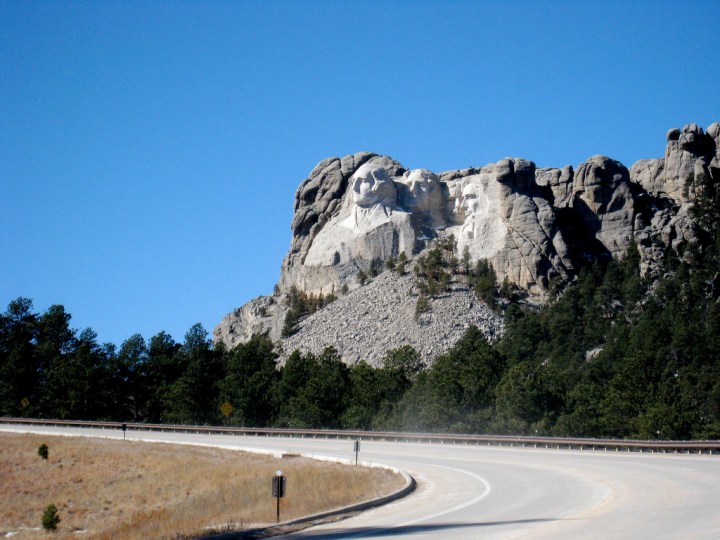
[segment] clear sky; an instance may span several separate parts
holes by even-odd
[[[508,156],[522,156],[541,166],[577,165],[593,154],[603,153],[630,165],[639,158],[662,157],[667,129],[694,122],[704,127],[720,119],[720,1],[406,1],[64,1],[0,0],[0,312],[19,295],[32,298],[37,312],[60,303],[73,315],[73,328],[93,327],[100,341],[120,344],[137,331],[147,338],[164,329],[179,341],[196,321],[211,331],[224,315],[253,297],[271,292],[289,242],[294,190],[321,159],[365,150],[391,155],[405,166],[439,171],[487,164]]]

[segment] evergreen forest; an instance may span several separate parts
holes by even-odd
[[[272,341],[260,335],[230,350],[212,344],[207,331],[199,324],[190,328],[181,344],[163,331],[147,340],[136,333],[119,346],[99,344],[91,328],[78,332],[70,327],[71,316],[59,304],[37,314],[28,298],[13,300],[0,318],[0,416],[246,426],[574,436],[652,439],[720,439],[720,309],[716,287],[719,273],[714,246],[696,255],[692,265],[678,258],[669,259],[666,276],[652,282],[640,279],[638,251],[633,246],[624,260],[588,266],[548,304],[539,308],[501,297],[501,288],[496,288],[497,308],[504,310],[506,329],[500,340],[489,344],[477,328],[469,328],[462,339],[427,368],[411,346],[389,350],[379,368],[361,362],[348,368],[332,348],[318,355],[295,352],[279,367]]]
[[[650,439],[720,439],[720,195],[706,191],[698,200],[693,213],[698,238],[680,251],[670,250],[652,279],[641,277],[639,249],[633,244],[622,260],[596,258],[583,267],[571,283],[553,285],[550,302],[538,307],[526,302],[506,283],[498,284],[490,264],[480,261],[471,271],[467,253],[456,259],[449,241],[419,258],[414,269],[419,281],[418,311],[427,309],[433,296],[442,293],[458,270],[465,267],[466,281],[485,302],[504,313],[505,331],[500,339],[489,344],[477,328],[470,327],[457,344],[426,367],[413,347],[403,346],[388,351],[379,367],[361,362],[349,368],[332,348],[318,355],[293,352],[281,367],[273,343],[261,334],[231,349],[213,345],[206,330],[199,324],[191,327],[180,344],[164,331],[148,339],[136,333],[118,346],[98,343],[96,332],[71,328],[71,316],[60,304],[36,314],[31,300],[21,297],[11,302],[0,318],[0,416],[244,426],[572,436]],[[296,295],[291,324],[319,307]],[[387,265],[390,270],[406,273],[404,258]]]

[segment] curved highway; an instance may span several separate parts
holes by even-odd
[[[310,528],[286,537],[297,539],[377,538],[418,537],[435,539],[460,538],[506,539],[510,538],[555,539],[599,538],[720,539],[720,456],[562,450],[362,441],[359,460],[391,465],[406,471],[418,481],[418,489],[408,497],[340,522]],[[175,442],[232,448],[297,453],[352,460],[353,441],[128,431],[126,437],[137,440]],[[83,435],[122,438],[121,431],[76,428],[0,426],[0,430]]]

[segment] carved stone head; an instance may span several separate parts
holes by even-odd
[[[433,207],[442,205],[444,197],[439,185],[439,182],[436,175],[429,171],[422,169],[415,169],[406,174],[404,181],[408,185],[409,194],[407,206],[413,210],[428,211]]]
[[[351,185],[353,202],[358,206],[364,208],[368,208],[374,205],[378,204],[391,207],[395,206],[397,197],[397,192],[395,184],[388,176],[384,168],[370,163],[366,163],[359,168],[352,177]]]
[[[425,224],[435,227],[445,226],[445,210],[447,195],[437,176],[433,173],[424,169],[414,169],[404,175],[401,180],[408,188],[400,193],[400,204],[408,210],[422,217]]]

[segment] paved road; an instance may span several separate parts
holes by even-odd
[[[625,452],[579,451],[362,441],[360,459],[395,466],[413,475],[418,482],[418,489],[409,497],[341,522],[312,528],[286,537],[296,539],[377,538],[418,537],[433,539],[506,539],[510,538],[565,539],[720,539],[720,456],[629,453]],[[146,432],[128,432],[128,438],[296,453],[349,459],[353,457],[351,440],[293,439],[244,436],[223,436]],[[35,432],[123,437],[118,431],[32,427]],[[0,426],[0,430],[17,430],[18,426]]]

